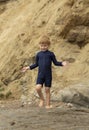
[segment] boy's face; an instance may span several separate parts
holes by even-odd
[[[43,52],[44,51],[48,50],[49,46],[48,44],[40,44],[40,48]]]

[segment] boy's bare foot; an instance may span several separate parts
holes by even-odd
[[[39,107],[43,107],[44,105],[44,100],[40,100]]]
[[[50,109],[54,107],[51,105],[49,106],[44,107],[47,109]]]

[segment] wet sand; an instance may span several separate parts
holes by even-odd
[[[89,109],[81,108],[69,108],[61,106],[50,109],[40,108],[35,105],[21,106],[22,105],[13,101],[8,104],[1,104],[0,107],[0,130],[89,130]]]

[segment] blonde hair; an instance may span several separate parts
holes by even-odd
[[[51,44],[50,39],[48,36],[45,35],[41,37],[39,44],[45,44],[50,45]]]

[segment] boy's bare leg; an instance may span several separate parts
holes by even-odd
[[[52,105],[50,105],[50,88],[49,87],[45,87],[46,97],[46,108],[52,108]]]
[[[40,98],[40,100],[39,107],[45,106],[44,105],[44,97],[42,93],[42,86],[43,85],[39,84],[36,86],[36,90]]]

